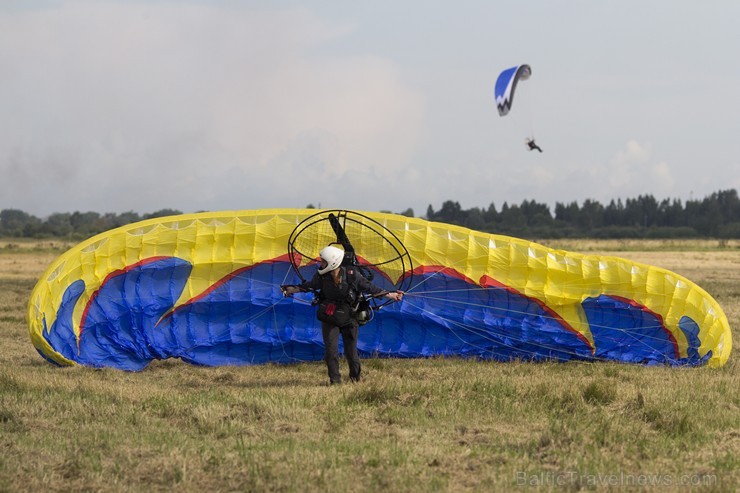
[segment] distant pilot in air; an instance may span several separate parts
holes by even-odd
[[[543,152],[541,148],[536,144],[534,138],[527,138],[526,141],[529,151],[537,149],[541,154]]]

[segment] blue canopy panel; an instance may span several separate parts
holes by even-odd
[[[522,64],[505,70],[498,76],[495,87],[495,99],[500,116],[505,116],[511,109],[517,84],[521,80],[527,80],[531,74],[531,70],[530,66],[526,64]]]
[[[66,290],[50,330],[44,321],[44,339],[64,357],[87,366],[142,370],[152,359],[179,358],[190,363],[209,366],[314,361],[323,359],[324,346],[310,293],[283,299],[279,284],[300,282],[289,262],[281,258],[238,269],[187,301],[177,304],[191,274],[192,264],[176,257],[152,257],[110,274],[86,304],[81,319],[78,337],[74,332],[74,309],[85,287],[82,280],[71,283]],[[425,357],[444,355],[499,360],[585,360],[604,359],[635,363],[702,364],[711,356],[698,357],[698,325],[685,316],[680,325],[689,342],[688,359],[679,360],[676,339],[666,330],[658,315],[629,300],[602,295],[582,302],[594,340],[593,347],[578,329],[570,326],[541,301],[489,279],[480,285],[450,269],[421,268],[417,285],[402,302],[384,306],[370,323],[361,328],[358,348],[362,354],[395,357]],[[386,276],[377,275],[374,282],[383,289],[396,289]],[[317,266],[306,267],[305,277],[310,277]]]

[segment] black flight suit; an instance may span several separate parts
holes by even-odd
[[[340,267],[340,281],[338,285],[334,282],[330,271],[322,275],[317,272],[310,281],[303,282],[299,287],[303,291],[311,290],[319,293],[320,299],[324,299],[338,303],[345,303],[354,306],[361,293],[370,293],[376,295],[382,293],[384,290],[374,285],[352,267]],[[353,316],[349,324],[341,327],[322,321],[322,335],[325,347],[325,359],[331,384],[341,383],[341,375],[339,369],[339,359],[338,344],[340,332],[343,340],[344,351],[349,367],[349,376],[351,381],[360,381],[361,375],[361,366],[357,348],[359,325],[357,319]]]

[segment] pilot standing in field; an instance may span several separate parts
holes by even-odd
[[[359,382],[361,378],[361,364],[357,349],[359,329],[356,307],[362,293],[369,293],[376,296],[383,296],[395,301],[402,301],[403,291],[389,292],[376,286],[359,273],[353,266],[341,267],[346,253],[342,249],[332,246],[328,246],[321,250],[319,268],[310,281],[306,281],[296,286],[283,286],[283,292],[285,296],[300,292],[317,292],[320,302],[316,317],[321,320],[322,336],[325,347],[324,359],[327,365],[330,384],[342,384],[339,368],[339,353],[338,349],[339,335],[342,335],[345,356],[349,366],[349,377],[351,382]]]

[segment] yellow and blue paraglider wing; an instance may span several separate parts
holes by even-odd
[[[344,228],[358,261],[375,276],[372,282],[387,290],[404,289],[404,301],[380,307],[372,321],[361,328],[358,348],[362,353],[392,357],[422,357],[445,355],[500,360],[616,361],[643,364],[722,366],[728,359],[732,344],[728,321],[717,302],[696,284],[667,270],[613,257],[580,254],[551,249],[524,240],[476,232],[464,228],[389,214],[336,212],[347,220]],[[154,359],[177,358],[198,365],[234,365],[322,360],[324,351],[320,325],[309,295],[284,298],[280,287],[313,275],[318,249],[337,240],[335,232],[322,235],[293,251],[288,244],[298,225],[318,213],[314,210],[281,209],[192,214],[144,221],[103,233],[67,251],[49,267],[32,292],[28,312],[31,341],[43,357],[54,363],[141,370]],[[377,233],[392,235],[386,245],[377,241]]]

